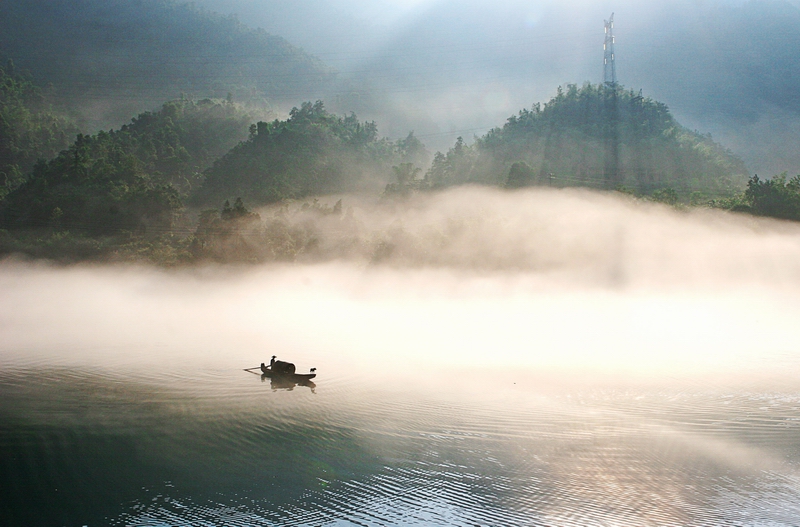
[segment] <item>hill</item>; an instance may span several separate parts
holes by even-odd
[[[459,139],[447,153],[438,153],[423,180],[415,179],[428,154],[413,132],[398,142],[379,137],[375,122],[362,122],[353,114],[344,117],[328,112],[322,102],[306,103],[291,110],[288,119],[252,124],[251,116],[231,100],[180,100],[167,103],[157,112],[146,112],[118,130],[78,136],[77,141],[49,162],[38,162],[27,180],[0,202],[0,246],[0,253],[19,252],[35,256],[69,260],[106,257],[143,258],[174,264],[211,258],[219,261],[293,258],[296,253],[279,247],[306,247],[300,252],[311,255],[314,236],[292,223],[264,223],[244,207],[343,192],[371,190],[376,198],[383,188],[385,198],[468,183],[509,187],[537,185],[582,186],[609,189],[625,188],[669,202],[729,197],[731,204],[758,214],[772,214],[773,195],[788,196],[782,210],[793,210],[797,183],[760,185],[752,180],[744,202],[734,194],[748,179],[742,162],[708,137],[680,126],[665,105],[622,88],[587,84],[560,89],[548,103],[523,110],[470,145]],[[222,210],[204,210],[196,227],[182,210],[185,204]],[[329,210],[311,206],[321,214],[345,217],[340,203]],[[296,219],[302,222],[306,210],[301,208]]]
[[[313,104],[309,102],[291,110],[289,118],[285,121],[259,122],[252,130],[250,138],[235,147],[208,170],[203,185],[193,196],[196,203],[218,205],[225,199],[245,198],[249,204],[258,205],[294,198],[340,192],[382,188],[390,178],[393,166],[399,163],[422,163],[428,157],[424,147],[411,133],[406,139],[393,142],[378,137],[378,130],[375,122],[360,122],[354,113],[344,118],[328,112],[321,101]]]
[[[16,0],[12,2],[0,2],[0,52],[34,74],[42,84],[52,83],[63,107],[77,108],[84,121],[82,128],[92,130],[113,128],[139,113],[185,94],[196,97],[226,98],[230,93],[236,101],[265,105],[286,103],[289,107],[298,101],[317,98],[335,76],[323,63],[279,37],[247,27],[234,18],[207,12],[191,5],[167,0]]]
[[[185,99],[166,103],[158,112],[145,112],[120,129],[89,135],[79,135],[74,143],[51,160],[38,162],[25,182],[8,194],[0,204],[0,227],[17,230],[55,229],[89,234],[93,236],[114,235],[122,231],[145,233],[169,230],[182,206],[182,198],[199,183],[203,171],[215,160],[246,136],[251,117],[234,103],[207,99],[196,101]]]
[[[70,144],[78,130],[74,123],[59,114],[52,109],[50,102],[51,93],[37,86],[30,75],[18,70],[10,59],[0,70],[0,199],[22,183],[38,159],[50,159]]]
[[[685,196],[695,191],[710,196],[729,195],[747,181],[747,171],[742,161],[710,138],[682,127],[672,116],[665,105],[619,87],[587,84],[582,87],[569,85],[544,105],[538,104],[509,118],[503,127],[493,129],[469,147],[460,139],[446,154],[438,153],[425,179],[432,188],[467,183],[507,185],[513,187],[532,185],[584,186],[611,189],[627,187],[645,195],[661,189],[670,188]]]

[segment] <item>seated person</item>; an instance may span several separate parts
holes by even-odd
[[[294,374],[296,369],[294,364],[282,361],[276,360],[276,356],[272,356],[270,367],[271,371],[277,374]]]

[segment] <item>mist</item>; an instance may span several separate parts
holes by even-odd
[[[18,361],[126,370],[133,376],[138,368],[163,371],[167,383],[174,368],[229,367],[233,369],[253,366],[275,354],[324,370],[376,378],[412,375],[417,379],[458,371],[512,371],[520,384],[549,377],[656,379],[713,375],[753,381],[763,375],[784,375],[800,339],[794,328],[799,311],[795,300],[800,289],[800,227],[790,224],[712,211],[681,211],[621,196],[574,190],[507,192],[468,187],[419,197],[398,207],[344,195],[350,219],[319,218],[320,245],[315,262],[253,266],[211,266],[173,271],[126,265],[54,267],[6,259],[0,272],[3,368],[12,368]],[[343,237],[362,240],[349,254],[326,252],[326,243]]]

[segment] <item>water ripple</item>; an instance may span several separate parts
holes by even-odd
[[[418,391],[331,375],[321,378],[315,392],[303,387],[274,391],[257,376],[226,368],[197,369],[190,373],[130,370],[123,376],[99,370],[46,368],[37,364],[31,368],[10,368],[0,372],[2,424],[0,428],[0,473],[5,504],[38,498],[58,505],[47,513],[51,523],[86,522],[87,510],[99,510],[105,524],[138,526],[229,525],[433,525],[630,526],[794,525],[800,514],[800,475],[797,470],[800,387],[784,386],[779,390],[671,389],[569,389],[551,393],[513,390],[502,396],[480,398],[478,391]],[[11,519],[36,520],[19,509]]]

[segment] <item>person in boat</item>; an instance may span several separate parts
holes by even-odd
[[[295,373],[296,369],[294,364],[284,361],[276,360],[276,356],[272,356],[269,368],[273,373],[278,374],[283,374],[290,375]],[[262,365],[263,368],[263,362]]]

